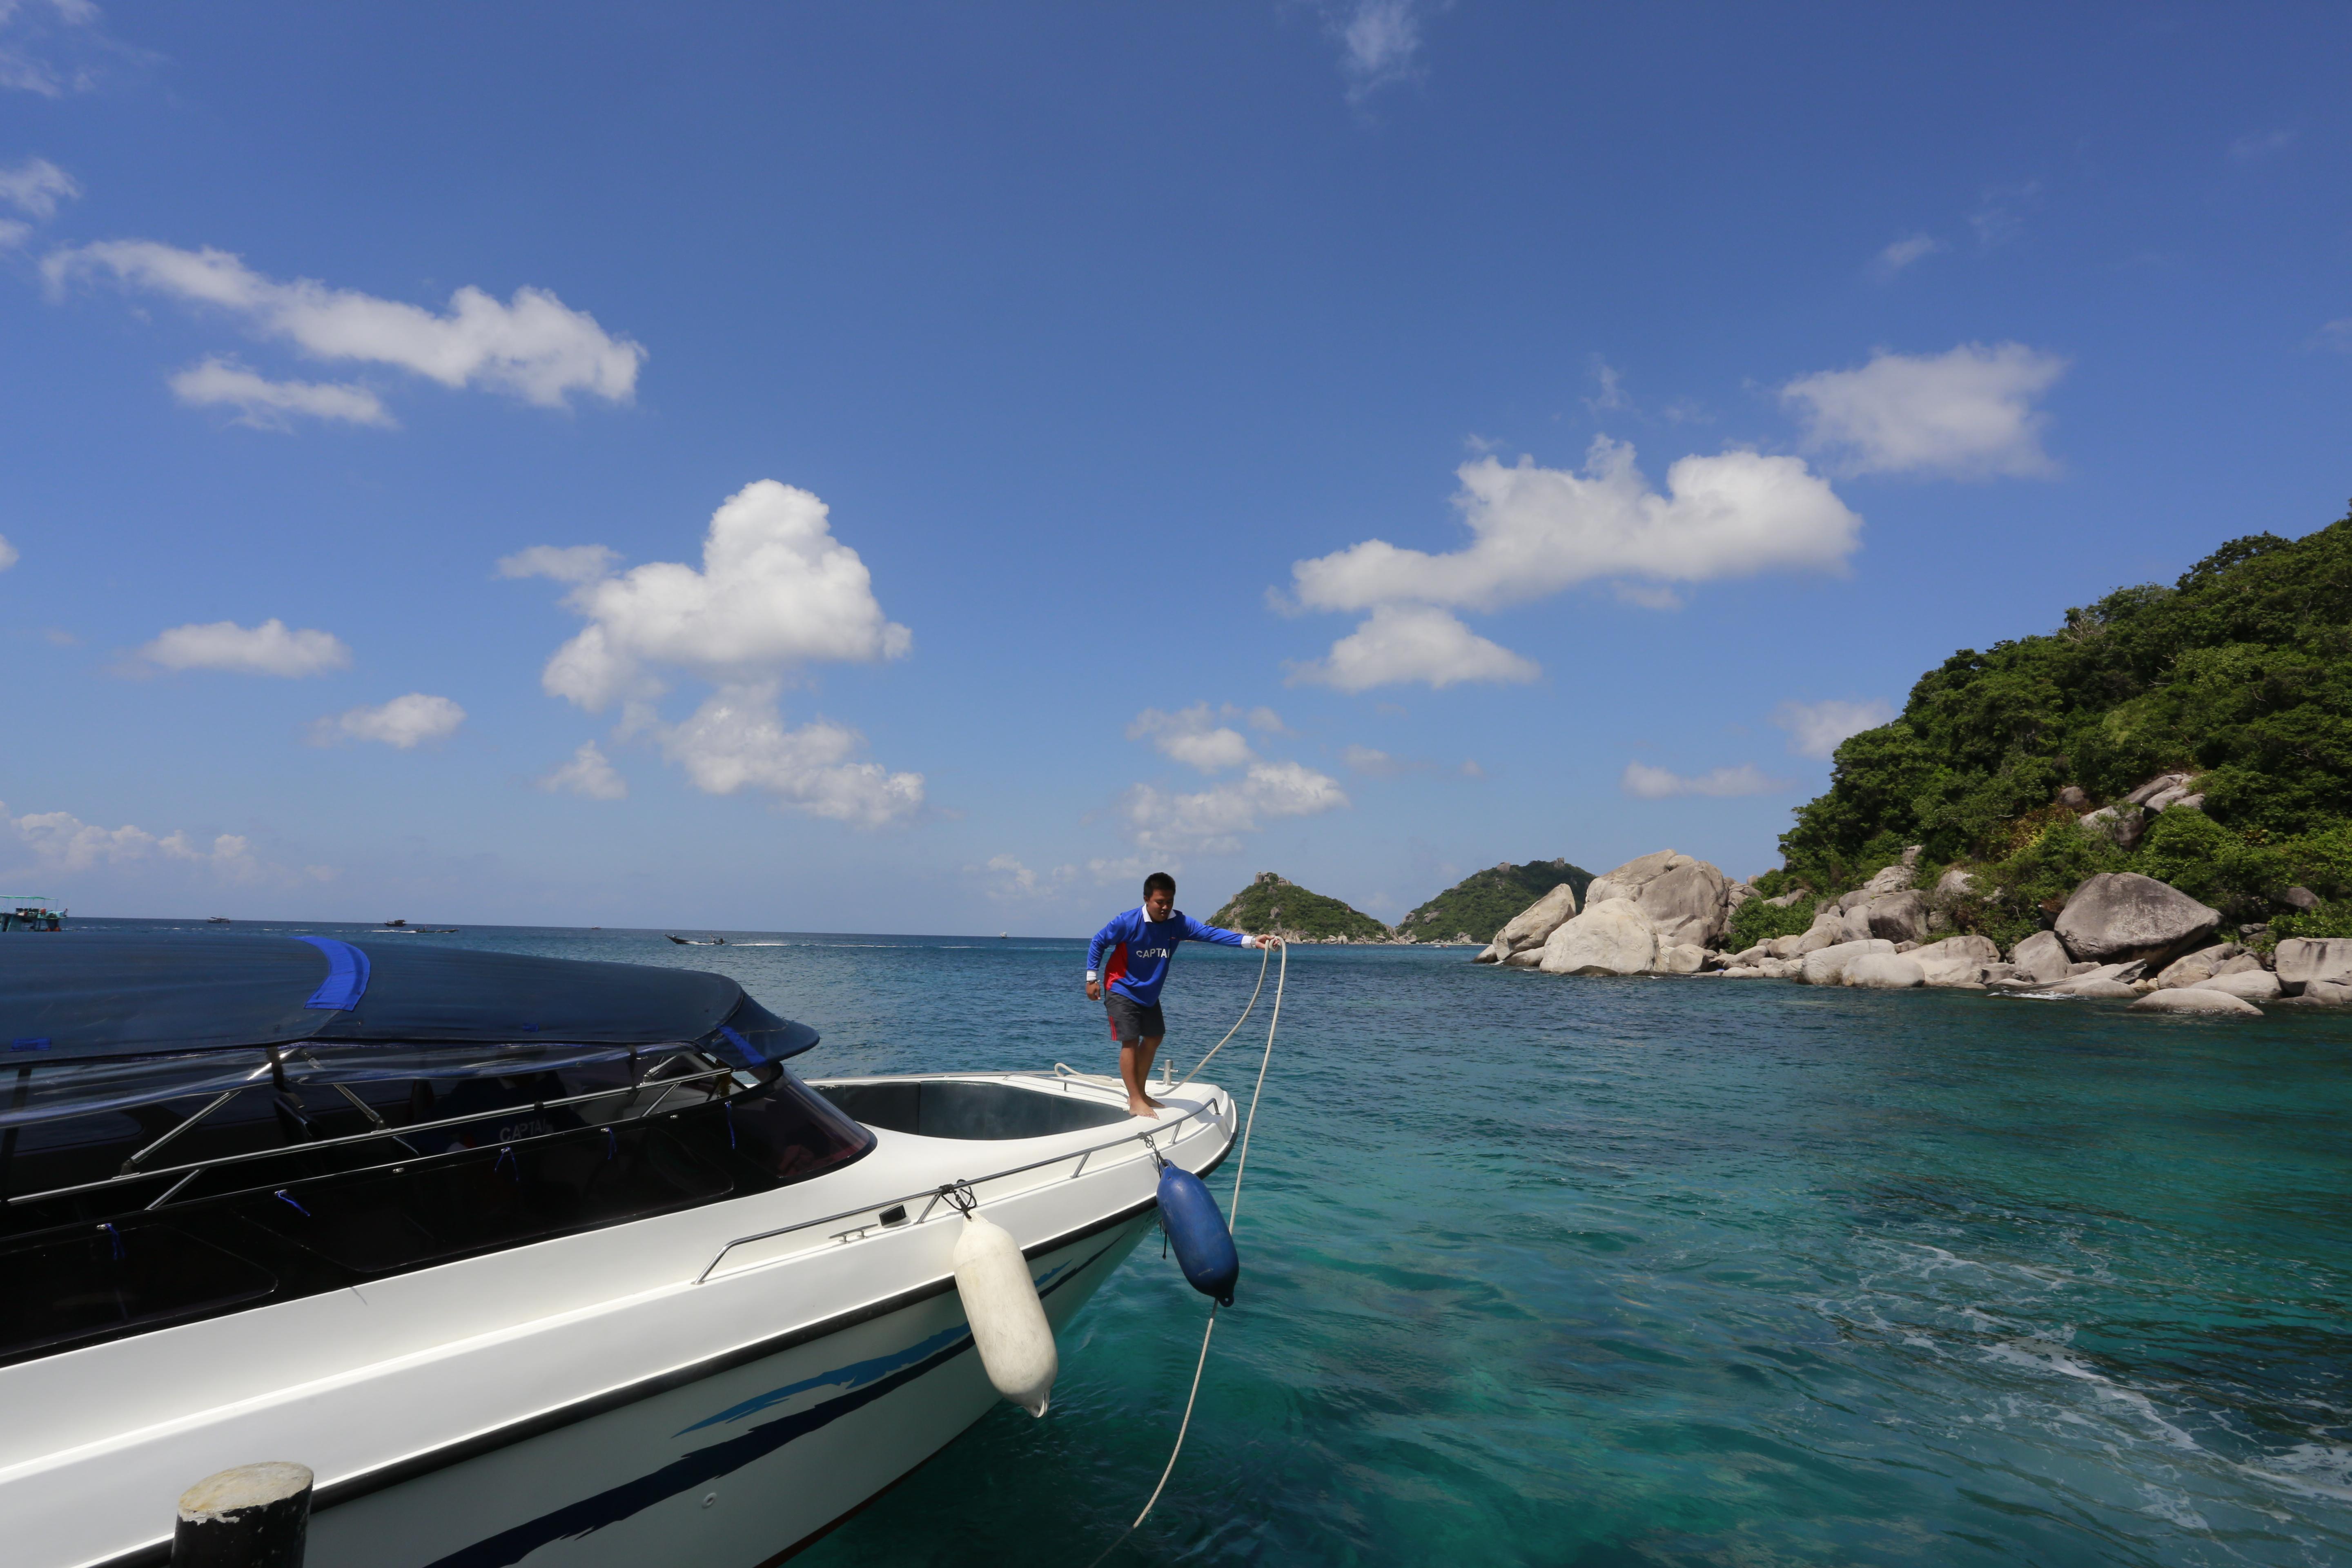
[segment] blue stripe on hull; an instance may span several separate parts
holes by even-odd
[[[952,1342],[877,1380],[793,1414],[765,1422],[737,1436],[694,1451],[646,1475],[532,1519],[435,1561],[426,1568],[509,1568],[542,1546],[565,1539],[579,1539],[737,1470],[935,1371],[972,1346],[969,1327],[950,1330],[897,1356],[862,1363],[775,1392],[709,1419],[719,1421],[782,1398],[797,1390],[849,1381],[855,1372],[904,1358],[952,1335]],[[1065,1272],[1039,1293],[1044,1296],[1069,1282],[1118,1244],[1112,1243]]]

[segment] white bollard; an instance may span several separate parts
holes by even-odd
[[[172,1568],[301,1568],[314,1478],[308,1467],[288,1462],[263,1462],[220,1471],[187,1489],[179,1500],[170,1562]]]
[[[1055,1344],[1025,1258],[1008,1231],[969,1211],[951,1258],[958,1289],[982,1364],[993,1386],[1004,1398],[1041,1417],[1045,1413],[1059,1364]]]

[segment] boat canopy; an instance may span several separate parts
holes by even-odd
[[[266,935],[180,936],[81,933],[61,942],[0,942],[0,1044],[11,1064],[132,1058],[310,1041],[334,1045],[402,1047],[557,1043],[625,1047],[690,1045],[740,1068],[754,1068],[805,1051],[819,1041],[816,1030],[770,1013],[727,975],[664,966],[552,958],[417,943]]]

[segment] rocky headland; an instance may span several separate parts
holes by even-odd
[[[1717,974],[1882,988],[1956,987],[2126,1000],[2141,1010],[2248,1016],[2270,1005],[2341,1005],[2352,1000],[2352,516],[2299,539],[2257,534],[2228,542],[2172,584],[2123,588],[2068,615],[2060,631],[1957,653],[1917,680],[1900,716],[1839,746],[1830,789],[1797,810],[1780,867],[1744,884],[1672,850],[1643,857],[1595,879],[1580,902],[1554,889],[1506,924],[1481,959],[1559,974]]]

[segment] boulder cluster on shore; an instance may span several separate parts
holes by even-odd
[[[1581,905],[1566,884],[1554,889],[1507,922],[1475,961],[1572,975],[1702,975],[1886,989],[1928,987],[2127,1000],[2139,1011],[2251,1016],[2267,1005],[2352,1006],[2352,939],[2287,938],[2266,952],[2216,939],[2222,913],[2156,879],[2130,872],[2099,872],[2076,886],[2047,928],[2023,938],[2005,955],[1990,937],[1964,933],[1930,941],[1941,910],[1972,892],[1969,873],[1954,869],[1925,891],[1914,886],[1921,851],[1916,847],[1853,891],[1820,901],[1810,929],[1732,952],[1723,950],[1735,913],[1757,891],[1710,864],[1668,849],[1631,860],[1591,882]],[[1787,908],[1805,894],[1790,893],[1775,901]]]

